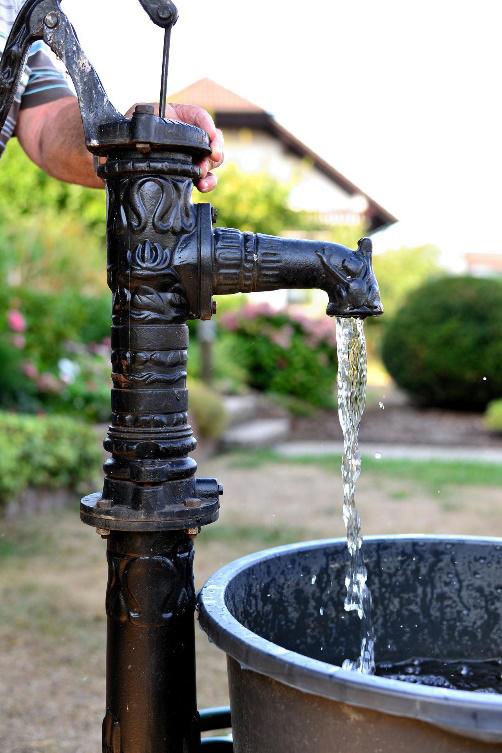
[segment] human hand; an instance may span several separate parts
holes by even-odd
[[[200,162],[201,177],[196,186],[201,193],[211,192],[215,187],[218,179],[212,171],[220,166],[224,159],[224,143],[222,131],[216,127],[210,114],[200,106],[186,104],[167,104],[165,118],[182,122],[199,127],[207,133],[210,139],[211,155]],[[125,114],[130,118],[136,107],[134,106]],[[159,104],[154,102],[155,113],[159,114]]]

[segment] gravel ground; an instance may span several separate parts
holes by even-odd
[[[0,649],[0,724],[2,753],[96,753],[101,750],[100,728],[104,707],[104,658],[105,624],[104,615],[105,561],[104,544],[92,530],[80,524],[76,510],[62,513],[39,515],[25,521],[8,521],[0,534]],[[212,571],[234,558],[268,546],[295,540],[343,535],[338,467],[331,471],[310,465],[272,464],[240,469],[232,456],[201,464],[200,474],[216,474],[225,485],[221,521],[198,538],[196,566],[199,587]],[[363,473],[359,489],[359,504],[365,533],[436,532],[502,535],[502,494],[495,487],[449,487],[429,489],[418,482]],[[227,696],[224,658],[198,630],[198,682],[200,707],[227,703]]]
[[[478,414],[436,410],[432,409],[420,410],[408,405],[396,405],[386,401],[385,392],[380,398],[383,408],[378,405],[367,409],[363,417],[360,434],[361,441],[395,444],[412,444],[462,446],[469,447],[487,447],[502,448],[502,437],[491,434],[484,428],[482,415]],[[301,440],[343,440],[336,412],[294,419],[290,440],[294,441]]]

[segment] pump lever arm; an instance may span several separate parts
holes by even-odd
[[[60,0],[27,0],[21,9],[13,25],[0,62],[0,130],[4,125],[12,104],[28,55],[31,44],[38,40],[44,40],[65,66],[73,82],[77,93],[87,146],[91,149],[97,146],[98,141],[99,125],[103,123],[122,122],[126,119],[117,111],[110,101],[96,72],[81,47],[74,29],[60,7]]]

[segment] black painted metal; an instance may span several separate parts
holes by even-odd
[[[226,738],[220,737],[215,738],[208,738],[201,741],[201,747],[204,751],[204,753],[231,753],[234,749],[232,741]]]
[[[145,751],[196,751],[199,738],[199,725],[196,705],[195,682],[194,630],[193,541],[186,533],[165,532],[153,534],[113,532],[108,539],[108,561],[109,573],[106,603],[108,622],[107,667],[107,710],[103,725],[103,750],[107,753],[138,753]]]
[[[16,89],[24,68],[30,45],[37,40],[44,40],[58,57],[63,61],[75,87],[79,100],[87,145],[90,149],[98,139],[98,127],[101,122],[127,121],[113,106],[109,100],[97,74],[80,47],[75,31],[62,11],[59,0],[27,0],[18,15],[9,35],[0,63],[0,128],[4,124],[13,101]]]
[[[218,730],[231,729],[231,711],[229,707],[218,707],[205,709],[200,712],[200,731],[205,732]],[[205,753],[230,753],[234,750],[232,738],[224,736],[205,738],[201,741],[201,747]]]
[[[215,229],[212,265],[213,287],[211,292],[220,294],[297,288],[301,289],[318,288],[326,291],[329,296],[327,315],[364,317],[383,313],[377,284],[372,269],[372,244],[369,238],[361,239],[355,252],[339,244],[321,241],[295,240],[242,232],[234,229]]]
[[[112,106],[97,75],[84,54],[58,0],[26,0],[14,25],[0,63],[0,126],[5,122],[31,41],[43,38],[65,65],[77,90],[88,150],[108,158],[97,170],[107,185],[108,282],[113,296],[112,319],[113,415],[105,446],[112,456],[106,463],[103,491],[82,500],[81,519],[107,537],[110,572],[107,600],[108,626],[107,707],[103,730],[103,753],[196,753],[201,745],[196,709],[193,622],[194,603],[191,535],[218,518],[220,487],[216,480],[195,478],[196,464],[189,456],[196,443],[188,421],[187,364],[188,331],[186,323],[189,318],[210,319],[214,311],[213,294],[295,287],[318,287],[329,292],[328,315],[362,316],[381,314],[378,289],[371,267],[371,242],[364,238],[356,252],[335,244],[287,240],[223,229],[213,230],[213,212],[209,204],[192,205],[192,186],[200,177],[199,161],[211,151],[207,134],[193,126],[157,117],[149,105],[139,106],[129,120]],[[139,0],[153,21],[166,30],[162,92],[164,101],[170,31],[178,16],[170,0]],[[204,741],[215,750],[231,750],[228,740]]]
[[[202,710],[200,713],[200,726],[201,732],[228,729],[226,728],[231,728],[231,712],[230,707],[216,707]]]

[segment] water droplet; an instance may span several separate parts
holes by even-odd
[[[487,377],[485,375],[482,379],[483,381],[487,381]]]
[[[376,452],[374,456],[376,460],[378,460],[382,459],[382,453],[378,452]]]
[[[380,400],[378,404],[381,410],[385,410],[385,406],[383,402],[381,401]]]
[[[324,609],[322,606],[319,611],[320,615],[323,616],[324,614]]]
[[[311,582],[313,586],[316,582],[317,576],[315,575],[313,575],[311,581]]]

